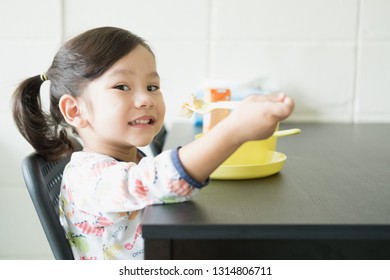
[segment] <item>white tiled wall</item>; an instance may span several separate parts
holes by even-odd
[[[26,77],[38,74],[46,70],[62,41],[90,28],[105,25],[112,25],[128,29],[145,38],[155,51],[167,106],[167,125],[177,118],[178,109],[186,95],[196,90],[207,80],[247,81],[260,77],[269,77],[278,84],[281,89],[294,97],[297,103],[296,110],[290,120],[346,122],[390,122],[390,1],[386,0],[153,0],[113,0],[107,1],[85,0],[0,0],[0,91],[4,100],[0,104],[0,171],[0,217],[3,236],[0,240],[0,259],[41,258],[53,258],[41,229],[24,185],[20,171],[20,161],[31,149],[14,127],[10,111],[10,97],[17,83]]]
[[[21,176],[20,163],[23,157],[33,150],[16,130],[12,118],[10,110],[10,97],[17,83],[27,77],[34,75],[47,68],[61,41],[61,1],[45,0],[30,1],[22,0],[0,0],[0,93],[3,100],[0,104],[0,173],[0,217],[1,223],[0,227],[4,237],[0,239],[0,259],[22,259],[53,258]]]
[[[359,33],[358,48],[356,90],[356,97],[357,101],[355,114],[356,116],[356,121],[390,121],[389,107],[390,97],[390,30],[389,26],[390,20],[390,1],[384,0],[366,0],[361,3],[361,10],[360,17],[361,21]]]

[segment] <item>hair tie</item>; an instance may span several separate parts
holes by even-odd
[[[40,78],[43,82],[48,80],[48,78],[46,74],[47,73],[42,73],[40,76]]]

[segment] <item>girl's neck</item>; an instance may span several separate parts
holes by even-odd
[[[138,151],[137,147],[134,147],[134,146],[130,148],[125,150],[121,149],[96,149],[86,146],[85,145],[83,151],[93,153],[103,154],[111,157],[119,161],[129,162],[133,162],[137,163],[140,161],[141,157],[138,152]]]

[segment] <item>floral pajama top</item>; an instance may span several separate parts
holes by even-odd
[[[99,154],[84,152],[74,152],[64,172],[60,196],[60,220],[71,246],[75,259],[144,259],[142,231],[140,223],[143,211],[146,205],[181,202],[189,200],[197,193],[198,189],[206,185],[208,181],[201,183],[196,181],[185,172],[178,157],[178,149],[166,151],[155,157],[143,157],[139,164],[118,161],[111,157]]]

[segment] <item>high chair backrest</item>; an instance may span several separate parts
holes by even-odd
[[[161,153],[163,149],[163,145],[164,145],[167,133],[167,131],[165,125],[163,125],[163,126],[159,132],[154,138],[151,144],[149,145],[154,156],[155,156]]]
[[[66,165],[70,160],[70,156],[67,157],[54,162],[47,162],[42,156],[35,152],[34,152],[24,158],[22,162],[22,171],[25,182],[34,206],[55,259],[64,260],[69,260],[74,259],[69,242],[66,237],[65,232],[59,220],[59,196],[63,172]],[[76,147],[76,151],[81,149],[81,145]]]

